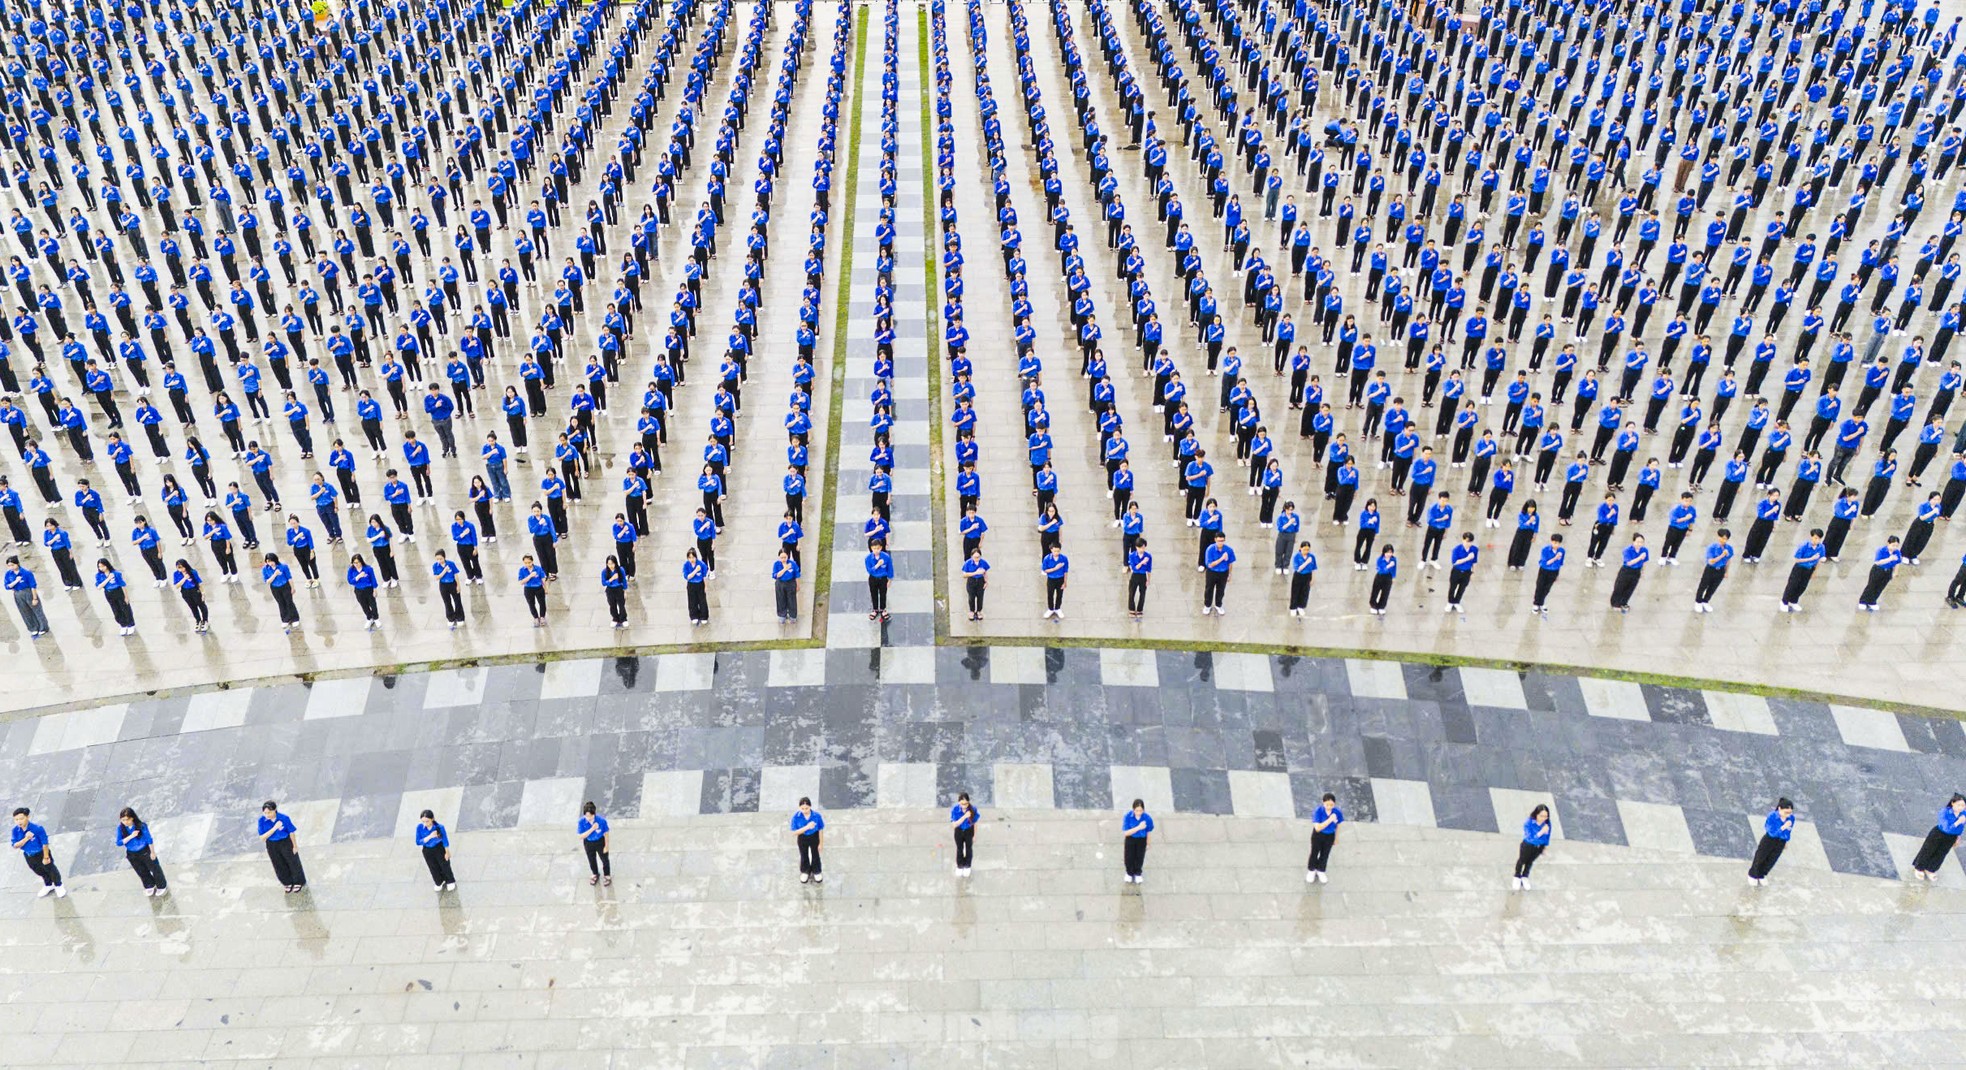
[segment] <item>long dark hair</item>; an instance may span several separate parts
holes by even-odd
[[[119,813],[119,820],[127,818],[130,822],[132,828],[140,832],[147,831],[147,825],[131,807],[125,806]]]

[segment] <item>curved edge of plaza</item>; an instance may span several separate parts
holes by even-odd
[[[282,894],[260,853],[185,859],[187,828],[158,822],[171,895],[147,899],[121,863],[69,878],[66,898],[34,898],[17,863],[0,868],[0,946],[6,947],[10,1058],[45,1065],[200,1062],[496,1057],[529,1065],[622,1050],[651,1065],[831,1066],[934,1056],[941,1066],[1157,1065],[1178,1059],[1211,1066],[1356,1065],[1939,1066],[1956,1060],[1930,1008],[1962,999],[1962,982],[1946,972],[1906,969],[1913,947],[1948,940],[1966,912],[1966,878],[1951,861],[1938,884],[1898,885],[1831,872],[1801,835],[1762,887],[1745,880],[1743,858],[1705,858],[1663,836],[1621,847],[1555,837],[1525,890],[1510,887],[1528,795],[1494,802],[1506,835],[1357,820],[1343,825],[1322,884],[1306,881],[1307,820],[1162,811],[1137,884],[1124,881],[1118,811],[983,809],[970,876],[956,875],[948,826],[936,807],[843,811],[828,825],[823,884],[800,884],[785,822],[759,814],[618,820],[611,833],[611,882],[592,886],[570,822],[454,834],[455,891],[435,891],[407,837],[305,843],[306,890]],[[320,813],[294,807],[303,832]]]
[[[828,652],[863,659],[872,678],[853,682],[916,684],[971,682],[1002,677],[997,661],[1046,663],[1068,655],[1108,666],[1174,659],[1180,671],[1211,679],[1219,665],[1230,675],[1290,676],[1302,662],[1339,663],[1354,681],[1361,677],[1471,673],[1488,677],[1566,678],[1585,688],[1663,688],[1826,703],[1950,719],[1966,716],[1966,692],[1943,687],[1940,663],[1902,652],[1871,662],[1853,679],[1837,667],[1763,650],[1758,642],[1742,642],[1724,659],[1693,648],[1665,661],[1654,651],[1610,648],[1603,663],[1509,657],[1474,641],[1433,648],[1392,636],[1376,647],[1124,640],[1090,636],[1020,634],[1013,636],[939,636],[935,647],[827,646],[824,641],[699,643],[686,646],[622,646],[482,653],[431,661],[331,663],[313,671],[217,671],[205,674],[158,666],[76,667],[38,674],[28,669],[12,674],[0,700],[0,724],[70,711],[211,693],[287,687],[346,689],[358,681],[521,672],[542,674],[633,673],[633,668],[724,657],[767,657],[774,668],[771,686],[823,686]],[[921,659],[934,663],[934,673],[882,673],[880,665]],[[1020,683],[1059,683],[1058,673],[1040,670]],[[1223,685],[1240,690],[1302,690],[1260,683]],[[780,678],[780,662],[802,666]]]

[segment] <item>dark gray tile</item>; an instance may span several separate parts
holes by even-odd
[[[1251,744],[1254,755],[1254,768],[1259,771],[1274,772],[1284,772],[1289,768],[1284,750],[1282,734],[1276,731],[1258,730],[1252,733]]]
[[[495,783],[469,786],[464,790],[457,825],[460,832],[514,827],[517,823],[524,786],[523,781],[509,780]]]
[[[336,818],[333,841],[342,842],[391,837],[394,833],[395,822],[400,808],[400,792],[381,794],[361,794],[342,798]]]
[[[1484,832],[1498,832],[1492,799],[1486,788],[1458,784],[1430,783],[1437,824],[1442,828]]]
[[[1556,796],[1554,804],[1559,810],[1565,838],[1585,842],[1620,845],[1626,844],[1625,833],[1615,801],[1592,795]]]
[[[1707,709],[1703,693],[1697,690],[1642,683],[1641,689],[1653,721],[1660,723],[1712,727],[1712,721]]]
[[[1683,812],[1696,850],[1700,855],[1744,860],[1751,856],[1754,846],[1754,837],[1749,828],[1743,812],[1685,808]]]
[[[1234,813],[1227,771],[1220,769],[1174,768],[1169,771],[1175,808],[1179,811],[1190,813],[1223,814]]]
[[[1369,779],[1364,777],[1326,776],[1306,771],[1293,771],[1290,776],[1295,808],[1299,817],[1308,818],[1316,808],[1325,792],[1337,796],[1338,805],[1349,821],[1373,822],[1378,818]]]
[[[876,783],[872,773],[873,765],[869,763],[865,765],[834,765],[820,768],[819,802],[823,806],[837,809],[872,807],[876,801]]]
[[[1398,776],[1392,741],[1383,737],[1367,736],[1362,739],[1366,773],[1369,777],[1380,778],[1392,778]]]
[[[1053,765],[1054,795],[1059,809],[1105,810],[1110,808],[1112,802],[1111,771],[1109,765]]]

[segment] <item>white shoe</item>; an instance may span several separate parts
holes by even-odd
[[[1529,878],[1524,877],[1521,881],[1521,886],[1523,890],[1531,890],[1532,886]]]
[[[457,886],[455,882],[447,882],[444,887],[444,890],[451,891],[456,890]],[[162,893],[160,890],[160,896]]]
[[[811,878],[809,874],[802,873],[800,876],[800,883],[809,883]]]
[[[1306,882],[1314,884],[1317,883],[1317,872],[1306,870]]]
[[[37,898],[42,898],[52,894],[55,890],[53,886],[44,885],[42,889],[37,894]]]
[[[53,890],[56,898],[66,898],[68,894],[64,885],[56,885]]]

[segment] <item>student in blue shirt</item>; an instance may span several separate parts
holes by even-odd
[[[162,897],[168,893],[167,881],[156,855],[153,837],[147,825],[131,807],[121,808],[115,832],[117,845],[125,851],[126,859],[139,877],[147,897]]]
[[[31,810],[26,807],[17,807],[12,813],[14,825],[10,832],[10,845],[20,852],[29,869],[43,881],[43,888],[37,895],[41,898],[51,894],[64,899],[67,895],[60,870],[52,859],[50,838],[44,827],[31,821]]]
[[[451,854],[447,831],[437,820],[433,810],[425,809],[421,814],[414,835],[433,880],[433,888],[437,891],[455,890],[456,882],[451,863]]]
[[[1630,600],[1642,575],[1644,567],[1650,560],[1650,553],[1642,533],[1633,533],[1630,543],[1623,554],[1620,567],[1615,577],[1610,598],[1610,605],[1621,613],[1629,613]]]
[[[1466,614],[1462,604],[1462,598],[1472,578],[1473,570],[1479,559],[1479,551],[1472,532],[1463,532],[1459,544],[1450,552],[1450,564],[1447,591],[1447,603],[1445,611]]]
[[[800,565],[789,548],[782,546],[771,568],[777,616],[781,623],[791,623],[797,621],[798,583],[801,573]]]
[[[1529,890],[1531,886],[1529,878],[1533,865],[1549,845],[1551,832],[1551,811],[1547,805],[1537,804],[1524,823],[1522,838],[1514,871],[1513,890]]]
[[[1372,567],[1374,572],[1369,591],[1368,606],[1373,614],[1383,618],[1390,598],[1391,589],[1398,572],[1398,558],[1393,544],[1387,543],[1382,548]]]
[[[1214,531],[1211,544],[1205,548],[1203,554],[1204,580],[1202,613],[1206,615],[1212,612],[1218,615],[1225,615],[1223,604],[1226,589],[1236,558],[1235,552],[1226,542],[1225,534],[1219,529]]]
[[[973,863],[973,842],[979,815],[971,803],[970,796],[965,792],[960,793],[950,812],[955,848],[955,872],[958,877],[969,877]]]
[[[709,567],[699,556],[696,549],[690,548],[685,551],[682,573],[685,582],[687,610],[693,627],[709,623],[709,612],[705,582],[709,574]],[[701,510],[697,510],[701,519]]]
[[[1750,885],[1762,886],[1784,851],[1792,835],[1795,822],[1793,803],[1784,796],[1778,799],[1774,807],[1764,820],[1764,831],[1759,840],[1748,871]]]
[[[1122,818],[1124,882],[1135,884],[1143,883],[1143,872],[1144,860],[1151,835],[1155,827],[1155,822],[1147,812],[1143,800],[1137,798],[1132,801],[1130,809]]]
[[[1781,598],[1780,608],[1783,613],[1800,612],[1799,600],[1811,582],[1816,568],[1826,556],[1823,529],[1817,528],[1811,530],[1807,541],[1798,546],[1794,554],[1793,564]]]
[[[598,813],[597,805],[590,800],[583,805],[577,828],[590,870],[590,885],[602,884],[611,886],[610,827],[608,820]]]
[[[1328,792],[1323,794],[1320,803],[1311,816],[1312,828],[1311,844],[1306,876],[1307,883],[1328,883],[1327,866],[1337,835],[1339,827],[1346,819],[1342,810],[1338,805],[1334,794]]]
[[[1877,612],[1877,602],[1895,574],[1895,569],[1903,560],[1898,536],[1887,537],[1886,543],[1877,550],[1864,588],[1858,602],[1859,609],[1866,612]]]
[[[1062,604],[1070,567],[1069,560],[1060,549],[1055,548],[1043,556],[1040,562],[1041,570],[1046,579],[1046,605],[1045,618],[1062,621]]]
[[[821,855],[822,834],[825,826],[823,815],[813,807],[809,797],[801,797],[789,823],[789,829],[796,841],[799,857],[800,883],[824,883]]]
[[[1729,564],[1736,553],[1731,543],[1731,532],[1724,527],[1716,531],[1716,541],[1707,548],[1704,557],[1705,565],[1696,589],[1694,613],[1711,613],[1710,600],[1725,578]]]
[[[1929,882],[1935,879],[1945,860],[1951,856],[1954,847],[1962,833],[1966,833],[1966,796],[1955,792],[1949,801],[1939,812],[1936,824],[1928,834],[1919,851],[1912,861],[1912,872],[1915,877]]]
[[[888,591],[893,575],[893,563],[884,539],[876,538],[871,541],[865,561],[870,602],[869,619],[884,621],[891,619],[887,606]]]
[[[297,849],[297,826],[288,816],[280,812],[276,800],[264,801],[257,823],[257,835],[264,842],[276,876],[287,893],[301,892],[307,883],[305,873]]]
[[[969,620],[978,621],[983,619],[985,592],[988,582],[988,575],[991,565],[983,556],[980,546],[971,549],[968,557],[962,564],[962,572],[965,578],[965,583]]]
[[[613,628],[618,630],[627,627],[626,587],[629,579],[616,555],[607,555],[601,571],[600,582],[608,608]]]

